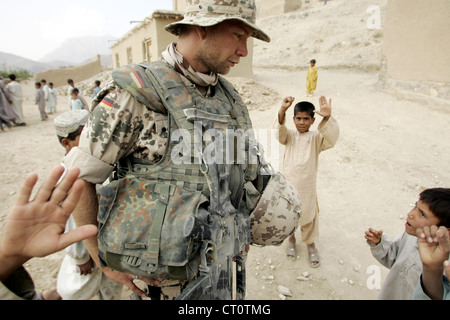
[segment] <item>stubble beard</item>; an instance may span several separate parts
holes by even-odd
[[[225,75],[229,73],[231,68],[228,63],[228,58],[224,61],[220,61],[220,52],[218,48],[210,41],[208,41],[205,46],[199,49],[198,54],[196,59],[198,63],[202,65],[210,72],[218,74]]]

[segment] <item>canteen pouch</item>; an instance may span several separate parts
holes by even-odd
[[[189,280],[196,278],[200,259],[199,254],[201,242],[185,237],[183,231],[187,220],[192,216],[197,217],[199,208],[207,204],[208,200],[201,192],[194,192],[171,185],[129,177],[114,181],[101,189],[99,196],[99,211],[98,215],[99,229],[98,241],[99,247],[99,257],[102,265],[118,271],[137,275],[146,278]]]

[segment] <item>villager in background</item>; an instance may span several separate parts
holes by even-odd
[[[8,125],[8,123],[15,123],[16,117],[17,117],[14,111],[11,106],[11,97],[10,97],[5,84],[2,76],[0,74],[0,116],[4,124]]]
[[[307,93],[308,97],[314,96],[313,95],[317,87],[318,77],[318,70],[316,66],[316,59],[315,61],[314,59],[310,61],[310,66],[307,73],[307,82],[306,80],[307,88]]]
[[[100,92],[102,88],[100,87],[101,83],[99,80],[96,80],[94,85],[93,94],[92,93],[91,98],[95,98],[99,92]]]
[[[52,114],[57,112],[56,106],[57,104],[57,90],[53,88],[55,87],[51,81],[48,85],[49,87],[49,94],[48,99],[46,103],[46,112]]]
[[[45,95],[44,91],[40,82],[36,82],[35,84],[36,90],[35,104],[38,105],[39,110],[41,118],[41,121],[43,121],[47,120],[48,116],[45,111]]]
[[[72,79],[68,79],[67,81],[68,85],[67,94],[68,98],[68,102],[69,110],[72,110],[71,106],[72,92],[75,87],[74,81]]]
[[[25,120],[23,114],[23,106],[22,108],[23,100],[23,95],[21,85],[16,81],[16,77],[14,74],[10,74],[9,77],[11,81],[6,87],[7,92],[11,99],[11,105],[13,110],[16,115],[16,120],[15,125],[18,126],[24,126],[26,125]]]
[[[71,92],[70,99],[70,107],[71,111],[82,110],[84,105],[82,101],[79,96],[79,91],[77,88],[73,88]]]

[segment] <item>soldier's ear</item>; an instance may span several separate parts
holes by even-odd
[[[207,31],[206,27],[196,26],[194,26],[196,33],[201,40],[202,40],[206,39],[207,35]]]

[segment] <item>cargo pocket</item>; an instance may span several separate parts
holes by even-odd
[[[197,257],[200,244],[193,240],[184,236],[183,229],[189,217],[197,216],[199,208],[207,204],[207,198],[199,192],[194,192],[168,185],[126,177],[103,188],[99,196],[99,202],[100,208],[98,216],[99,224],[99,257],[103,265],[118,271],[132,273],[143,277],[169,279],[178,278],[182,280],[190,279],[195,276],[195,269],[191,263]]]

